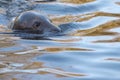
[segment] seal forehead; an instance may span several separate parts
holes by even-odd
[[[28,12],[25,12],[18,16],[17,19],[19,22],[25,22],[25,21],[30,23],[30,22],[34,21],[38,21],[43,22],[47,20],[47,18],[46,18],[42,15],[38,14],[40,13],[30,11],[26,11]]]
[[[17,18],[19,21],[30,20],[32,20],[36,15],[32,13],[28,12],[20,14]]]

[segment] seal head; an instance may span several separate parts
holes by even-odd
[[[20,32],[24,33],[22,32],[28,33],[41,34],[45,36],[52,35],[56,34],[54,33],[58,33],[62,30],[60,28],[55,26],[56,25],[53,25],[49,19],[37,12],[33,11],[28,11],[23,13],[22,13],[17,17],[15,19],[12,23],[12,25],[10,26],[13,31],[16,32]]]

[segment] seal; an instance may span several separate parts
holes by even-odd
[[[14,32],[20,32],[25,33],[40,34],[46,36],[51,35],[55,35],[55,34],[60,32],[62,30],[60,28],[52,24],[50,20],[46,17],[37,12],[33,11],[27,11],[22,13],[14,19],[11,24],[10,27]]]

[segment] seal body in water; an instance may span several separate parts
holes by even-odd
[[[52,24],[49,19],[37,12],[33,11],[27,11],[20,14],[20,15],[13,20],[10,26],[10,27],[14,32],[27,33],[35,34],[39,34],[43,36],[55,35],[61,31],[62,30],[58,27]]]

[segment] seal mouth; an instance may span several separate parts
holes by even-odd
[[[13,30],[13,32],[18,33],[24,33],[37,34],[43,34],[43,32],[38,30]]]

